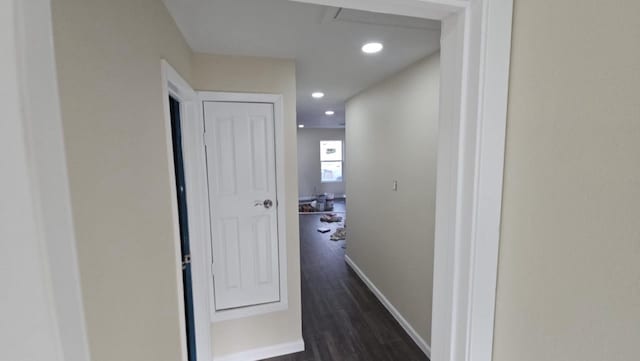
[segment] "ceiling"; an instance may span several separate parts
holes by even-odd
[[[432,54],[439,49],[440,25],[438,21],[375,13],[281,0],[163,0],[193,51],[205,53],[259,56],[292,59],[296,59],[297,103],[298,123],[313,128],[332,128],[344,126],[344,105],[347,99],[425,56]],[[384,43],[384,49],[378,54],[368,55],[361,52],[360,47],[369,40]],[[325,92],[325,97],[318,100],[311,97],[313,91]],[[329,117],[323,113],[327,110],[334,110],[335,114]]]

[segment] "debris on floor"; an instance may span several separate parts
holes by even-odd
[[[327,222],[329,223],[336,222],[340,222],[342,221],[342,217],[335,215],[337,214],[332,213],[328,213],[321,216],[320,220],[323,222]]]
[[[321,233],[326,233],[330,231],[331,229],[327,227],[321,227],[316,230]]]
[[[346,238],[346,228],[337,228],[337,230],[332,234],[330,238],[332,241],[345,240]]]
[[[313,203],[305,204],[300,204],[299,207],[299,212],[304,213],[309,213],[316,212],[317,210],[315,207],[315,201],[311,202]]]

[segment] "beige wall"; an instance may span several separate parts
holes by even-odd
[[[109,1],[53,0],[54,34],[73,207],[92,360],[176,360],[182,358],[180,316],[181,312],[175,232],[172,226],[171,189],[164,121],[160,59],[167,59],[196,89],[279,93],[284,94],[286,129],[286,160],[288,216],[289,311],[221,323],[213,325],[214,353],[219,355],[301,339],[301,326],[297,194],[295,104],[295,66],[293,61],[257,58],[193,55],[161,1]]]
[[[160,58],[166,58],[187,80],[190,75],[191,52],[162,3],[155,0],[127,1],[52,0],[55,48],[76,236],[91,355],[93,361],[150,360],[176,361],[182,357],[178,278],[177,251],[172,219],[170,172],[168,165],[163,105]]]
[[[629,361],[639,359],[640,323],[640,177],[640,3],[636,0],[598,1],[563,0],[526,1],[516,0],[515,5],[502,226],[495,334],[495,361],[573,360],[596,361]]]
[[[287,253],[289,306],[288,310],[257,316],[215,323],[212,325],[213,353],[217,356],[278,344],[301,340],[301,317],[299,239],[297,208],[296,118],[295,77],[295,62],[290,60],[249,57],[194,54],[192,66],[192,85],[197,90],[270,93],[282,94],[284,98],[285,136],[285,191],[287,210]]]
[[[348,101],[346,109],[346,127],[348,163],[346,174],[349,212],[348,223],[347,254],[361,269],[427,343],[430,344],[434,231],[437,134],[439,87],[439,53],[418,62],[400,73],[368,89]],[[398,192],[392,191],[392,180],[398,180]]]
[[[345,140],[345,129],[321,129],[305,128],[303,129],[298,129],[297,135],[298,145],[298,173],[299,187],[298,192],[301,197],[313,196],[322,193],[329,192],[334,193],[336,197],[342,197],[345,193],[344,171],[346,166],[346,152],[343,152],[343,182],[321,183],[321,176],[320,147],[320,141],[327,140]]]

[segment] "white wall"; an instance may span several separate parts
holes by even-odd
[[[134,360],[146,361],[181,360],[185,352],[183,340],[181,283],[179,261],[179,241],[173,221],[171,182],[173,170],[169,168],[163,102],[160,60],[165,57],[186,79],[190,78],[190,50],[164,6],[159,0],[114,1],[53,0],[52,5],[55,48],[61,100],[63,125],[76,237],[91,356],[93,361]]]
[[[298,341],[302,339],[300,282],[299,235],[297,208],[296,118],[295,62],[291,60],[236,56],[194,54],[192,70],[193,87],[198,90],[241,92],[275,93],[283,95],[285,131],[284,145],[285,149],[285,190],[287,213],[287,255],[289,310],[250,317],[214,323],[212,327],[212,344],[214,356],[218,357],[257,348]]]
[[[640,332],[640,133],[640,2],[633,0],[598,2],[574,0],[543,0],[539,1],[515,1],[501,240],[496,315],[494,361],[572,360],[599,361],[637,361]]]
[[[430,343],[434,231],[437,134],[439,87],[439,53],[424,59],[349,100],[346,107],[346,137],[349,160],[347,170],[347,194],[349,201],[349,217],[347,254],[405,318],[426,343]],[[398,180],[398,191],[392,191],[392,180]]]
[[[342,197],[345,193],[345,189],[344,172],[346,168],[346,152],[343,152],[343,181],[339,182],[321,183],[320,141],[327,140],[340,140],[345,141],[345,129],[331,129],[303,128],[298,130],[297,134],[298,142],[298,173],[299,187],[298,192],[300,197],[307,197],[327,192],[334,193],[336,197]]]

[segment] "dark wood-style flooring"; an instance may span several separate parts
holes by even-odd
[[[321,234],[315,229],[328,224],[320,222],[320,215],[300,215],[301,249],[303,336],[306,348],[304,352],[268,359],[272,361],[353,361],[357,360],[414,361],[428,359],[366,286],[344,261],[345,242],[328,240],[332,232]],[[328,226],[334,229],[343,224],[335,223]]]

